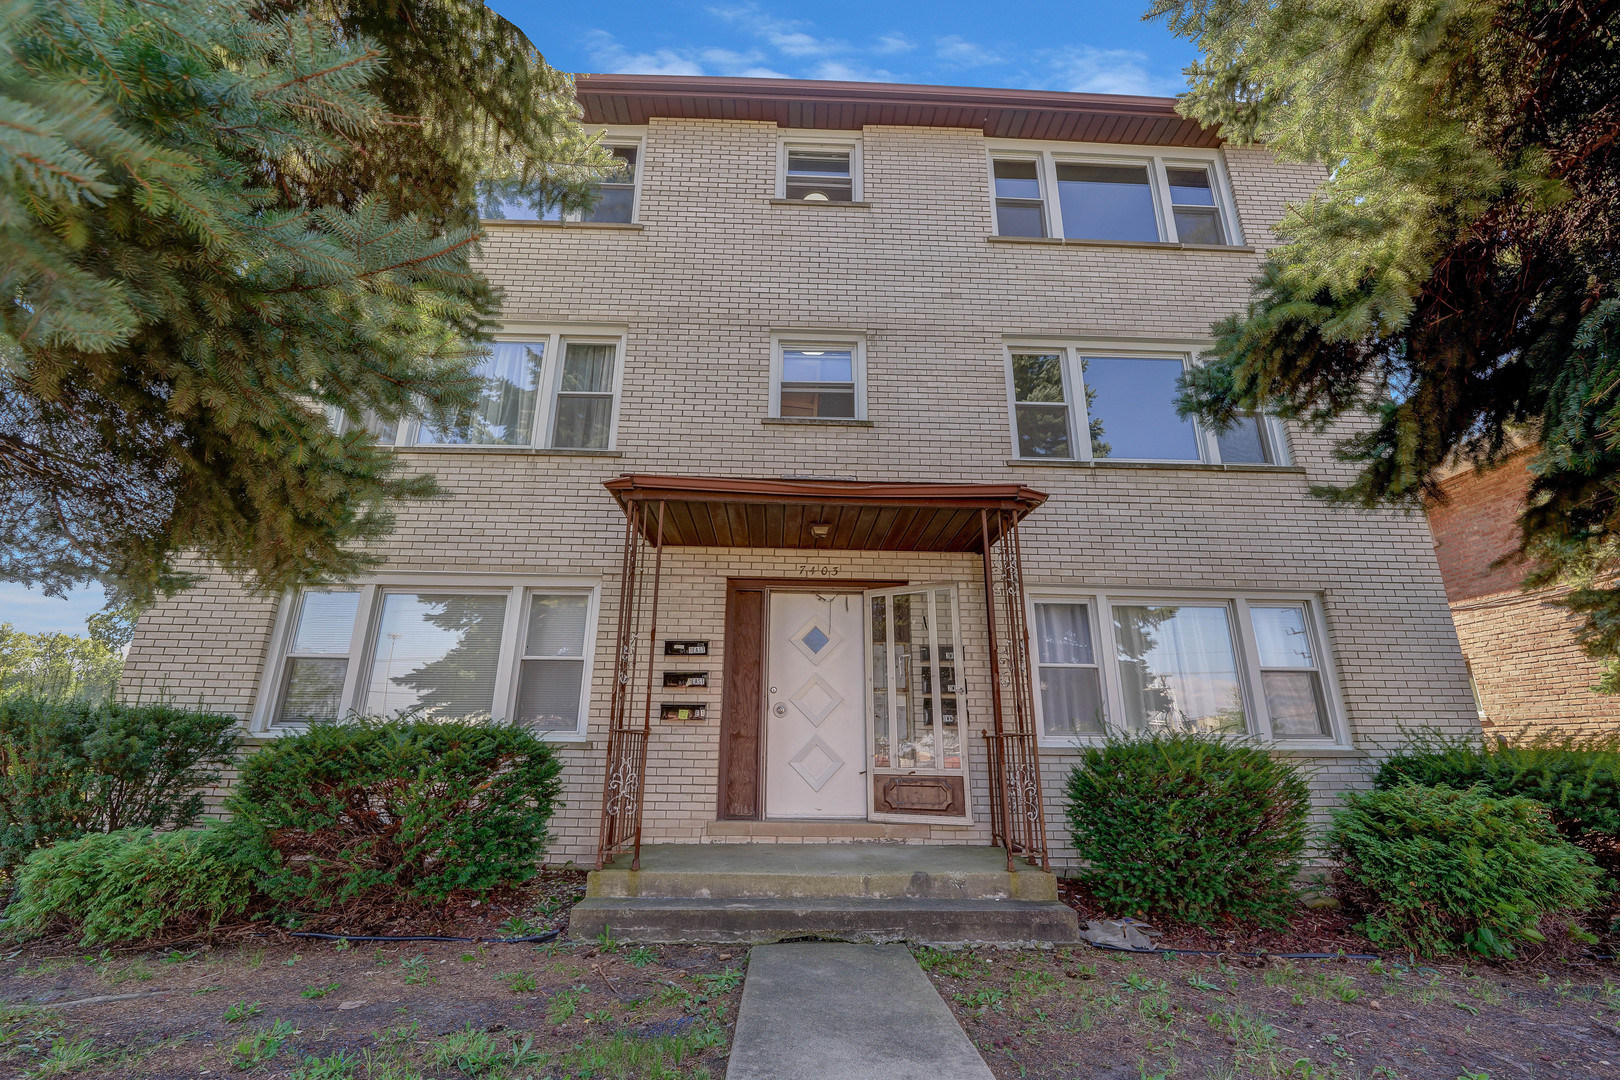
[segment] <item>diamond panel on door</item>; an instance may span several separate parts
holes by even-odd
[[[816,735],[789,760],[789,764],[815,792],[819,792],[845,763],[820,736]]]
[[[813,664],[818,666],[837,650],[843,639],[819,616],[811,620],[792,636],[791,641],[795,648]]]
[[[845,699],[834,687],[818,674],[814,676],[789,698],[791,702],[813,726],[819,726]]]

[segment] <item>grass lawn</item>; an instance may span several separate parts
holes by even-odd
[[[1608,964],[1530,969],[1340,961],[1252,962],[1110,952],[1088,948],[1045,952],[917,950],[917,957],[999,1079],[1104,1080],[1291,1078],[1298,1080],[1497,1080],[1558,1077],[1620,1077],[1620,986]]]
[[[0,1076],[159,1078],[242,1077],[311,1080],[414,1080],[455,1077],[522,1078],[526,1077],[701,1078],[722,1076],[747,952],[717,948],[641,948],[591,942],[535,946],[432,943],[339,946],[328,942],[299,941],[168,952],[111,952],[22,949],[0,964]]]

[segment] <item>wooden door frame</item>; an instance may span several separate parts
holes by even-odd
[[[816,592],[861,593],[873,589],[903,588],[909,582],[895,579],[748,577],[727,579],[721,718],[719,737],[716,806],[717,820],[763,820],[765,763],[763,754],[767,672],[768,601],[770,592]],[[752,767],[754,796],[752,814],[729,814],[728,786],[733,763],[732,722],[750,709],[741,701],[739,688],[745,683],[743,664],[751,664],[757,689],[752,706],[751,734],[754,748]],[[756,627],[757,645],[747,653],[737,647],[744,635],[740,593],[755,592],[762,594]],[[738,760],[737,768],[748,769],[748,763]]]

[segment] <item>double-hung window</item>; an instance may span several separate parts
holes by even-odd
[[[1179,416],[1176,409],[1180,378],[1192,361],[1191,353],[1107,349],[1055,343],[1008,346],[1008,383],[1015,451],[1020,459],[1157,461],[1238,464],[1286,464],[1280,424],[1266,416],[1243,416],[1223,433],[1204,429],[1192,419]]]
[[[1042,736],[1056,740],[1101,735],[1108,731],[1187,731],[1262,738],[1283,742],[1333,742],[1342,729],[1319,613],[1313,597],[1183,596],[1143,593],[1046,595],[1036,592],[1031,603],[1035,672]]]
[[[396,426],[373,429],[380,443],[405,447],[511,447],[568,450],[609,450],[613,445],[618,394],[622,373],[623,336],[617,333],[559,332],[507,336],[493,344],[476,370],[480,388],[469,411],[446,425],[416,417]]]
[[[860,340],[804,340],[780,336],[774,341],[773,358],[772,417],[832,420],[865,419],[863,346]]]
[[[861,200],[860,150],[858,141],[830,142],[821,140],[807,141],[791,138],[782,141],[780,152],[777,197],[793,201],[817,203],[848,203]]]
[[[595,612],[595,592],[586,584],[502,580],[482,575],[394,575],[351,589],[307,589],[288,598],[279,627],[277,651],[266,677],[255,722],[258,730],[275,730],[338,719],[351,713],[389,717],[415,715],[445,719],[512,720],[541,732],[575,734],[582,732]]]
[[[1134,155],[1117,147],[1038,149],[1008,147],[991,153],[991,176],[997,236],[1104,242],[1173,243],[1201,246],[1224,246],[1241,242],[1219,155],[1184,159],[1149,153]]]
[[[613,168],[594,184],[594,200],[589,207],[564,209],[558,202],[540,202],[513,194],[500,183],[486,185],[481,193],[482,215],[486,220],[539,221],[562,223],[587,223],[630,224],[637,220],[638,196],[638,164],[641,153],[640,140],[611,141],[607,146],[614,163]]]

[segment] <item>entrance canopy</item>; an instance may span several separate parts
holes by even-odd
[[[983,553],[985,527],[993,546],[1011,526],[1045,502],[1046,494],[1021,484],[881,483],[818,479],[775,480],[627,474],[604,483],[627,513],[632,503],[664,504],[662,536],[657,536],[657,515],[641,515],[643,539],[655,546],[687,546],[837,550],[872,550]]]

